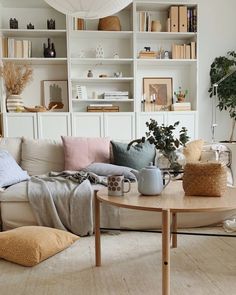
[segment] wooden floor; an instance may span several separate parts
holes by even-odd
[[[161,294],[161,235],[153,233],[124,232],[118,235],[102,235],[102,267],[98,268],[94,267],[94,237],[82,238],[70,248],[32,268],[23,267],[4,261],[0,259],[0,294],[9,295],[98,295],[131,295],[139,295],[143,294],[148,295]],[[188,236],[178,236],[178,249],[171,249],[171,295],[236,295],[236,238]]]

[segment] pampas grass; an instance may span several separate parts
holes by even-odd
[[[33,69],[31,68],[27,65],[16,65],[15,63],[11,62],[7,62],[2,66],[0,68],[0,77],[3,77],[5,84],[6,89],[8,93],[8,95],[17,95],[21,94],[25,87],[32,79]]]

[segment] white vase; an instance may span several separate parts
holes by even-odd
[[[23,101],[23,100],[20,95],[9,95],[6,100],[6,107],[8,112],[20,112],[24,110]]]

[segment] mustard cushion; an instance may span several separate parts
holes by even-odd
[[[202,139],[197,139],[199,140],[194,140],[187,143],[185,147],[183,149],[183,153],[186,159],[186,161],[187,163],[192,162],[196,162],[200,160],[202,150],[204,142]]]
[[[52,228],[39,226],[24,226],[11,230],[0,233],[0,258],[25,266],[33,266],[63,250],[68,247],[80,238],[72,233]]]

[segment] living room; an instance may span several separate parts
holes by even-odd
[[[236,205],[233,198],[236,179],[236,150],[233,142],[221,142],[235,139],[235,99],[236,62],[235,45],[236,21],[234,15],[236,3],[232,0],[160,1],[153,0],[115,1],[96,1],[0,0],[0,99],[1,107],[0,134],[0,189],[1,219],[0,248],[1,290],[6,294],[116,294],[235,294],[234,238]],[[51,196],[56,205],[42,201],[41,195],[50,188],[53,192]],[[170,145],[164,148],[159,141],[164,132],[169,132]],[[116,182],[121,192],[114,193],[112,185]],[[31,254],[37,248],[35,261],[30,262]],[[76,204],[78,195],[83,195],[81,205]],[[151,161],[159,167],[145,168]],[[51,186],[52,177],[60,188]],[[64,233],[43,231],[59,229]],[[13,178],[12,183],[4,182],[8,177]],[[59,195],[67,195],[68,199],[59,199]],[[136,143],[143,146],[137,153]],[[48,215],[49,206],[54,218]],[[80,11],[87,5],[86,13]],[[58,212],[64,216],[59,221]],[[173,147],[177,152],[173,159]],[[220,57],[225,57],[223,66]],[[218,198],[208,196],[222,195]],[[166,157],[170,164],[166,166]]]

